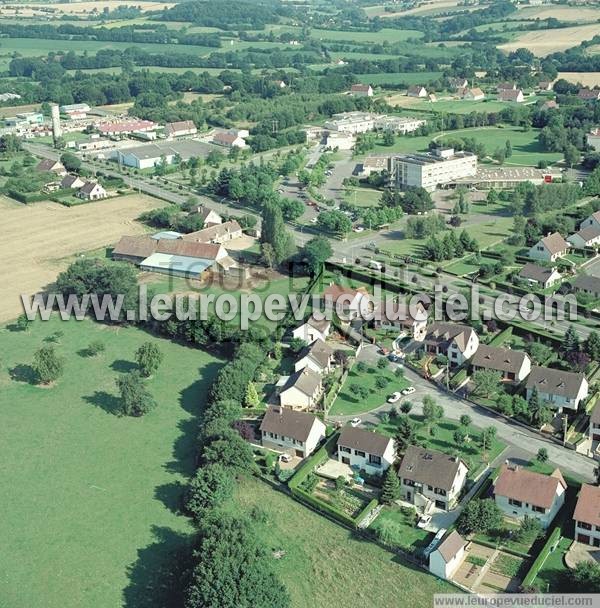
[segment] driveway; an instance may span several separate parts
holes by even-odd
[[[516,462],[526,462],[534,459],[540,447],[547,448],[550,462],[564,471],[590,481],[595,480],[594,471],[596,465],[594,461],[579,453],[562,447],[517,424],[478,406],[472,404],[439,388],[408,368],[404,368],[404,376],[417,390],[406,399],[413,403],[412,413],[422,414],[422,400],[425,395],[431,395],[444,409],[445,417],[457,421],[464,413],[471,417],[473,425],[479,428],[494,426],[497,430],[497,437],[509,447],[502,455],[503,459],[510,459]],[[383,396],[381,406],[360,415],[363,424],[378,425],[382,413],[391,411],[393,406],[385,402],[385,396]],[[380,358],[374,345],[365,345],[360,353],[359,360],[374,362]],[[332,420],[345,423],[355,416],[333,416]]]

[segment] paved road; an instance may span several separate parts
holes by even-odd
[[[468,414],[473,421],[473,425],[479,428],[494,426],[497,430],[497,437],[507,444],[509,448],[502,457],[517,461],[528,461],[534,458],[541,447],[547,448],[550,461],[565,471],[589,481],[594,481],[595,462],[583,455],[562,447],[542,437],[483,408],[475,406],[451,393],[446,393],[411,370],[405,367],[404,372],[406,378],[416,389],[415,393],[406,398],[413,403],[413,412],[422,413],[422,400],[425,395],[430,395],[443,407],[446,417],[458,421],[462,415]],[[391,411],[392,405],[383,402],[380,407],[360,416],[364,424],[379,424],[381,413]],[[375,346],[364,346],[358,359],[372,362],[380,358]],[[332,420],[342,422],[350,420],[354,416],[334,416]]]

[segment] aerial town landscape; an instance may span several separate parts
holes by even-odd
[[[0,210],[3,226],[0,315],[0,438],[3,499],[0,608],[426,608],[468,597],[574,596],[600,594],[600,3],[592,0],[234,0],[17,2],[0,3]]]

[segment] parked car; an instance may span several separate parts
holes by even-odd
[[[358,226],[353,229],[353,231],[356,233],[360,233],[364,231],[366,229],[362,226]]]
[[[409,386],[401,391],[404,396],[410,395],[413,394],[416,390],[417,389],[413,386]]]
[[[430,523],[432,519],[432,515],[421,515],[421,516],[418,521],[417,526],[417,527],[422,529],[427,527]]]
[[[356,427],[360,425],[362,421],[359,417],[355,417],[350,421],[350,425],[353,427]]]
[[[292,461],[292,456],[286,453],[283,453],[279,455],[279,461],[284,463],[288,463]]]
[[[318,218],[316,217],[314,217],[310,219],[310,223],[315,224],[318,222]]]
[[[392,353],[388,355],[388,360],[394,363],[397,363],[401,361],[403,359],[399,355],[395,353]]]
[[[402,396],[401,392],[396,391],[391,395],[390,396],[387,400],[388,403],[395,403],[400,400],[400,399]]]

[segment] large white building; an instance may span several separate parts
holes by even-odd
[[[324,123],[324,128],[334,131],[353,134],[371,131],[375,128],[376,115],[369,113],[357,111],[335,114],[332,118]]]
[[[457,179],[474,176],[477,171],[477,156],[473,153],[462,151],[456,152],[451,148],[435,149],[431,153],[417,154],[410,154],[397,156],[392,159],[392,182],[397,188],[404,189],[412,187],[421,187],[429,191],[433,191],[439,186],[453,181]]]

